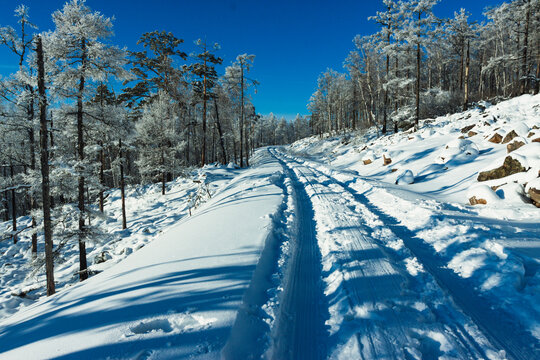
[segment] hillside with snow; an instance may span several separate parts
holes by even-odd
[[[540,96],[524,96],[493,105],[483,103],[470,111],[423,121],[419,130],[381,136],[375,128],[363,133],[307,138],[286,147],[268,147],[257,150],[248,169],[208,165],[187,177],[168,183],[167,195],[160,195],[158,185],[128,189],[128,229],[123,231],[117,221],[120,204],[118,189],[108,194],[105,217],[94,220],[106,223],[107,240],[88,245],[90,280],[77,282],[77,244],[66,244],[56,269],[58,293],[45,298],[43,270],[31,271],[30,237],[22,237],[18,243],[0,242],[0,359],[28,359],[323,359],[393,358],[414,359],[540,359],[540,211],[536,194],[540,193]]]

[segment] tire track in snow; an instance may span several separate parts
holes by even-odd
[[[347,184],[305,163],[297,161],[297,163],[307,167],[338,185],[346,192],[350,194],[359,203],[365,206],[365,209],[381,220],[389,228],[402,239],[405,246],[419,260],[422,265],[433,277],[441,288],[450,295],[454,302],[475,324],[492,344],[499,348],[504,350],[508,358],[525,360],[540,358],[540,351],[536,339],[522,328],[512,315],[496,306],[493,300],[476,291],[469,282],[460,278],[457,274],[447,267],[445,263],[434,254],[432,248],[422,240],[416,237],[416,233],[400,224],[399,220],[385,213],[364,194],[358,192]]]
[[[321,274],[320,252],[317,243],[313,208],[303,187],[294,173],[285,163],[278,158],[292,184],[292,192],[296,213],[296,228],[291,237],[291,251],[280,300],[279,313],[272,333],[273,344],[268,353],[269,358],[282,360],[289,359],[325,359],[327,355],[326,345],[327,331],[324,324],[328,317],[322,285]]]
[[[483,350],[462,326],[440,321],[441,313],[447,315],[450,311],[440,311],[447,306],[430,307],[409,294],[404,293],[411,279],[394,269],[393,260],[369,234],[369,229],[360,224],[354,198],[324,174],[318,176],[313,169],[295,161],[291,167],[303,183],[315,209],[319,241],[326,268],[330,264],[333,268],[325,269],[327,286],[326,293],[332,300],[331,318],[329,322],[332,328],[332,358],[383,358],[387,359],[416,358],[435,358],[447,352],[451,357],[458,353],[460,358],[473,358],[486,357]],[[443,298],[443,294],[436,294],[436,300]],[[483,345],[493,350],[489,344]],[[339,292],[344,290],[345,296]]]

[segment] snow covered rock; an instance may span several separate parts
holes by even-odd
[[[410,170],[406,170],[400,174],[397,179],[395,183],[399,185],[412,184],[414,181],[414,175],[412,171]]]
[[[375,157],[374,158],[374,153],[371,151],[366,151],[363,156],[362,159],[364,165],[368,165],[372,163],[373,162]]]
[[[439,158],[443,163],[451,161],[456,161],[461,163],[473,161],[479,154],[479,149],[473,141],[465,139],[459,138],[450,142],[446,145]]]
[[[107,261],[112,259],[112,257],[107,251],[103,251],[94,257],[94,264],[99,264]]]
[[[461,133],[467,133],[477,125],[473,124],[468,126],[467,126],[461,129]]]
[[[491,180],[503,178],[507,176],[521,172],[526,172],[527,170],[520,161],[510,156],[507,156],[504,161],[503,165],[497,168],[491,170],[480,172],[477,179],[479,182]]]
[[[540,207],[540,178],[531,181],[527,184],[526,189],[525,189],[528,196],[531,200],[535,206]]]
[[[492,188],[486,185],[481,184],[474,186],[467,192],[467,196],[471,205],[483,204],[484,205],[490,203],[490,204],[498,202],[501,200],[493,190]]]
[[[384,154],[383,157],[383,165],[386,166],[392,163],[392,159],[391,158],[386,156],[388,154]]]
[[[515,138],[518,137],[518,134],[513,130],[506,135],[502,141],[502,144],[505,144],[509,142]]]
[[[487,141],[498,144],[502,142],[503,138],[499,133],[496,133]]]
[[[520,204],[529,203],[524,191],[524,186],[516,182],[510,182],[500,186],[495,189],[496,195],[507,203]]]
[[[523,138],[519,137],[515,137],[507,146],[507,153],[513,152],[514,151],[525,145],[528,142]]]

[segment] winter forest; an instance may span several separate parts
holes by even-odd
[[[0,28],[0,43],[10,49],[18,58],[19,71],[2,81],[0,94],[2,101],[0,131],[2,218],[14,220],[11,231],[1,237],[16,242],[22,231],[32,235],[32,252],[38,255],[38,233],[44,232],[49,240],[54,236],[55,249],[44,248],[58,255],[65,241],[78,241],[80,249],[80,280],[87,279],[85,242],[103,234],[91,224],[91,218],[103,213],[104,191],[108,188],[159,181],[165,194],[165,183],[188,172],[190,168],[216,162],[224,164],[232,162],[242,167],[249,166],[249,157],[255,148],[271,144],[283,144],[309,135],[307,121],[300,117],[292,124],[271,116],[260,118],[250,100],[258,83],[248,75],[254,65],[255,55],[241,54],[219,75],[214,66],[224,61],[219,55],[219,44],[198,39],[192,47],[171,33],[160,31],[142,34],[138,43],[142,46],[142,51],[131,51],[110,45],[109,40],[113,33],[113,21],[92,9],[83,1],[73,0],[53,14],[55,29],[41,33],[32,23],[29,8],[23,5],[15,9],[16,24]],[[31,228],[17,227],[16,217],[29,214],[33,217]],[[43,200],[43,193],[48,193],[49,202]],[[44,215],[44,208],[50,208],[50,213]],[[51,281],[49,293],[55,292]]]
[[[135,49],[114,46],[114,18],[107,17],[84,0],[71,0],[52,14],[36,14],[25,5],[3,11],[14,11],[12,24],[0,24],[0,45],[9,50],[18,70],[0,78],[0,220],[8,224],[0,229],[0,242],[16,244],[25,239],[29,249],[20,277],[33,284],[10,296],[29,299],[27,293],[38,290],[34,300],[54,295],[60,287],[85,281],[102,272],[95,266],[110,259],[105,250],[89,256],[90,250],[135,233],[136,215],[126,204],[137,202],[138,189],[154,188],[162,196],[186,195],[184,216],[215,195],[210,175],[199,175],[208,168],[244,171],[258,158],[257,148],[290,144],[309,137],[324,139],[340,136],[344,145],[356,134],[376,133],[370,141],[405,132],[410,139],[434,118],[480,108],[524,95],[538,95],[540,88],[540,0],[512,0],[485,9],[479,22],[465,9],[456,9],[452,18],[439,17],[434,9],[442,0],[381,0],[385,10],[364,16],[380,29],[374,34],[355,36],[341,70],[329,68],[312,81],[315,89],[306,105],[307,113],[292,120],[259,113],[253,103],[260,85],[251,70],[257,66],[257,54],[240,54],[234,59],[222,58],[220,45],[212,39],[185,39],[156,25],[156,31],[141,33]],[[475,349],[481,347],[485,358],[520,358],[519,352],[496,355],[479,339],[481,346],[469,345],[456,358],[476,356]],[[38,29],[32,17],[52,16],[54,28]],[[233,336],[221,353],[224,358],[236,359]],[[406,352],[406,358],[422,358],[427,345],[420,339],[417,351]],[[286,197],[299,192],[297,185],[284,182],[280,187]],[[335,266],[324,263],[327,249],[321,248],[322,272]],[[309,180],[304,181],[290,169],[292,182],[311,184]],[[294,199],[298,210],[302,199],[313,196],[309,191]],[[270,359],[291,358],[282,354],[279,345]],[[61,266],[69,257],[77,256],[76,266]],[[267,150],[285,166],[285,157],[278,157],[276,150]],[[339,206],[323,210],[328,213],[341,211]],[[242,322],[238,314],[232,333]],[[110,223],[120,224],[112,235]],[[155,326],[168,334],[168,325]],[[318,177],[329,177],[332,173],[321,171]],[[344,179],[334,183],[347,189]],[[323,153],[330,163],[334,153]],[[114,201],[117,211],[106,210]],[[367,358],[380,356],[374,346],[373,353]],[[286,219],[288,209],[282,207],[281,213]],[[318,210],[314,202],[314,215],[317,222]],[[279,325],[270,337],[282,331]],[[287,234],[287,223],[279,231]],[[363,310],[357,306],[355,317]],[[485,343],[494,341],[489,335]],[[209,347],[202,350],[218,351]]]

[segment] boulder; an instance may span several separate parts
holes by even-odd
[[[500,144],[503,139],[501,135],[497,133],[495,133],[488,141],[493,143]]]
[[[387,158],[384,154],[383,157],[383,165],[386,166],[392,163],[391,157],[390,159],[389,157]]]
[[[530,187],[527,193],[527,194],[535,206],[540,208],[540,189],[538,189],[534,187]]]
[[[502,141],[502,144],[505,144],[509,142],[516,137],[520,136],[513,130],[507,134]]]
[[[480,204],[485,205],[487,204],[487,202],[486,200],[481,198],[479,199],[476,198],[476,196],[472,196],[469,200],[470,205],[476,205]]]
[[[526,185],[525,192],[535,206],[540,208],[540,177],[537,178],[532,180]]]
[[[468,132],[475,127],[475,124],[471,125],[465,127],[461,129],[461,134],[462,132],[464,134]]]
[[[513,141],[507,145],[507,153],[509,153],[516,150],[525,145],[525,142],[518,140],[514,140],[516,141]]]
[[[533,139],[532,142],[540,142],[540,138],[535,138],[537,139]]]
[[[472,137],[478,134],[478,133],[473,131],[469,131],[468,134],[469,137]]]
[[[521,172],[525,172],[527,171],[518,160],[514,159],[511,156],[507,156],[504,161],[502,166],[494,169],[482,172],[478,176],[477,180],[481,182],[491,180],[503,178],[507,176]]]
[[[368,165],[372,163],[372,160],[370,159],[365,159],[367,160],[363,160],[363,164],[366,165]]]
[[[495,204],[501,200],[493,190],[489,186],[482,184],[477,184],[468,190],[467,195],[468,200],[470,205],[476,205],[480,204],[482,205],[491,204]]]

